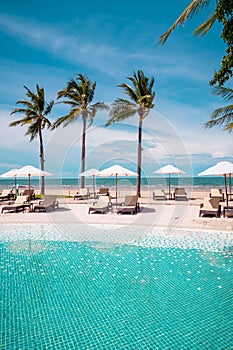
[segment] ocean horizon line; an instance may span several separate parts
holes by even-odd
[[[224,187],[224,176],[210,176],[206,177],[194,176],[173,176],[169,178],[171,186],[201,187]],[[45,182],[46,186],[56,187],[80,187],[80,177],[63,177],[59,178],[45,177]],[[141,177],[141,186],[158,186],[163,187],[168,185],[168,176],[160,177],[157,176],[153,177]],[[116,177],[95,177],[94,182],[94,186],[99,187],[103,186],[106,187],[111,187],[115,186],[116,182]],[[137,177],[118,177],[118,187],[127,187],[136,186],[137,181]],[[5,179],[7,178],[0,178],[0,187],[15,187],[15,179],[13,178]],[[17,178],[16,181],[17,186],[27,186],[28,182],[28,178]],[[30,181],[31,187],[36,187],[40,186],[40,179],[31,177]],[[93,187],[93,177],[85,177],[85,187]]]

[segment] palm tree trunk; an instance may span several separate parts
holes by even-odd
[[[40,126],[39,128],[39,132],[40,148],[40,167],[43,172],[44,170],[44,149],[43,144],[42,131]],[[45,193],[45,181],[44,176],[41,176],[41,194],[44,195]]]
[[[83,111],[82,120],[83,118],[83,124],[82,141],[82,149],[81,166],[81,172],[84,172],[85,170],[85,152],[86,134],[86,119],[87,115],[86,111]],[[85,178],[83,175],[81,178],[81,188],[84,188],[85,186]]]
[[[139,120],[138,137],[138,152],[137,169],[137,175],[138,173],[137,182],[137,187],[136,189],[138,197],[141,197],[141,164],[142,146],[142,121],[141,116]]]

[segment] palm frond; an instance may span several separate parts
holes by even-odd
[[[136,102],[138,98],[138,96],[136,92],[129,84],[123,83],[121,84],[118,85],[118,86],[123,88],[125,90],[125,94],[127,94],[130,98],[132,101]]]
[[[34,97],[34,93],[32,93],[28,87],[24,85],[24,87],[26,90],[27,91],[26,94],[29,98],[33,99]],[[37,90],[38,89],[38,85],[36,85]]]
[[[65,127],[69,124],[74,122],[81,114],[82,113],[82,109],[80,108],[75,108],[77,109],[72,109],[69,114],[66,115],[58,118],[54,123],[52,127],[52,131],[53,130],[58,127],[62,125]]]
[[[159,41],[159,43],[163,45],[167,40],[170,35],[178,25],[181,25],[185,23],[187,19],[191,18],[195,15],[197,14],[201,11],[203,7],[207,7],[209,4],[210,0],[193,0],[186,8],[174,23],[164,34],[160,36]]]
[[[117,122],[121,122],[130,117],[134,116],[137,112],[137,105],[129,101],[121,99],[117,99],[112,105],[110,112],[110,114],[111,118],[109,118],[105,126],[108,126],[112,124]]]
[[[20,125],[22,126],[27,125],[33,122],[34,122],[35,118],[33,117],[25,117],[19,120],[14,121],[9,124],[9,126],[13,126]]]
[[[52,109],[54,105],[54,101],[51,101],[51,102],[47,104],[44,111],[44,115],[46,116],[51,113]]]
[[[34,107],[34,104],[30,101],[24,100],[20,100],[15,103],[18,104],[19,104],[24,106],[28,108],[27,109],[31,109],[32,111]],[[23,113],[25,109],[26,110],[26,108],[23,109],[23,108],[18,108],[20,109],[16,109],[12,112],[10,113],[13,114],[21,111],[18,110],[22,109],[22,111]]]
[[[202,24],[195,30],[193,34],[200,37],[205,35],[211,28],[214,23],[217,19],[217,12],[215,11],[211,17],[207,21]]]
[[[70,101],[66,100],[64,100],[56,102],[56,104],[65,104],[71,106],[72,108],[76,108],[78,106],[82,107],[81,106],[80,104],[77,104],[77,102],[69,100]]]
[[[52,124],[49,119],[48,119],[44,117],[42,120],[41,127],[43,130],[45,128],[50,129],[52,126]]]
[[[23,108],[17,108],[13,110],[10,114],[11,115],[15,114],[16,113],[22,113],[26,114],[27,109]]]
[[[228,123],[225,127],[224,130],[228,131],[230,134],[233,130],[233,122]]]
[[[220,108],[216,109],[213,113],[212,112],[211,119],[217,120],[215,119],[225,117],[228,118],[228,117],[232,118],[233,112],[233,104]]]
[[[9,124],[10,127],[17,126],[21,124],[21,120],[17,120],[12,122]]]
[[[103,102],[98,102],[94,104],[89,107],[88,108],[88,109],[95,108],[98,110],[109,110],[110,108],[108,105]]]
[[[155,91],[154,93],[152,92],[155,80],[153,76],[152,75],[151,81],[149,85],[148,90],[151,96],[151,94],[154,94],[155,96]]]
[[[69,93],[68,92],[67,88],[64,88],[64,89],[58,92],[57,95],[57,99],[58,99],[62,97],[67,97],[65,96]]]
[[[39,131],[39,123],[37,122],[33,122],[35,123],[31,123],[28,128],[27,132],[25,134],[26,136],[30,136],[30,142],[34,140],[37,136]]]
[[[204,127],[207,128],[212,128],[213,126],[220,125],[224,124],[227,125],[232,122],[233,118],[233,105],[228,105],[228,106],[216,109],[212,114],[210,120],[204,124]]]
[[[233,99],[233,89],[224,87],[220,86],[222,87],[215,87],[213,90],[213,94],[218,96],[222,96],[224,99],[228,101]]]
[[[89,123],[87,127],[88,129],[91,126],[98,110],[109,110],[109,106],[106,104],[102,102],[98,102],[94,104],[90,106],[89,106],[87,110],[89,119]]]

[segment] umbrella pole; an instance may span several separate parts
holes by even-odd
[[[30,191],[30,174],[28,174],[28,181],[29,193]]]
[[[226,199],[226,203],[228,207],[228,196],[227,187],[226,174],[224,174],[224,183],[225,187]]]
[[[93,194],[95,198],[95,177],[93,174],[93,185],[92,183],[93,187]]]
[[[229,192],[231,195],[231,172],[229,175]]]
[[[169,175],[168,181],[169,191],[169,199],[171,199],[171,194],[170,181],[170,173]]]
[[[118,174],[116,174],[116,203],[117,205],[117,200],[118,186]]]

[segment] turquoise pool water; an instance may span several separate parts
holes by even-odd
[[[233,257],[231,252],[205,252],[201,250],[172,248],[168,249],[156,248],[145,248],[128,245],[117,245],[102,243],[88,243],[45,241],[26,241],[7,241],[0,245],[1,261],[1,339],[0,348],[9,350],[48,349],[99,349],[131,349],[156,349],[187,350],[194,349],[223,350],[232,349],[233,330],[232,313],[232,298],[233,284],[232,263]]]

